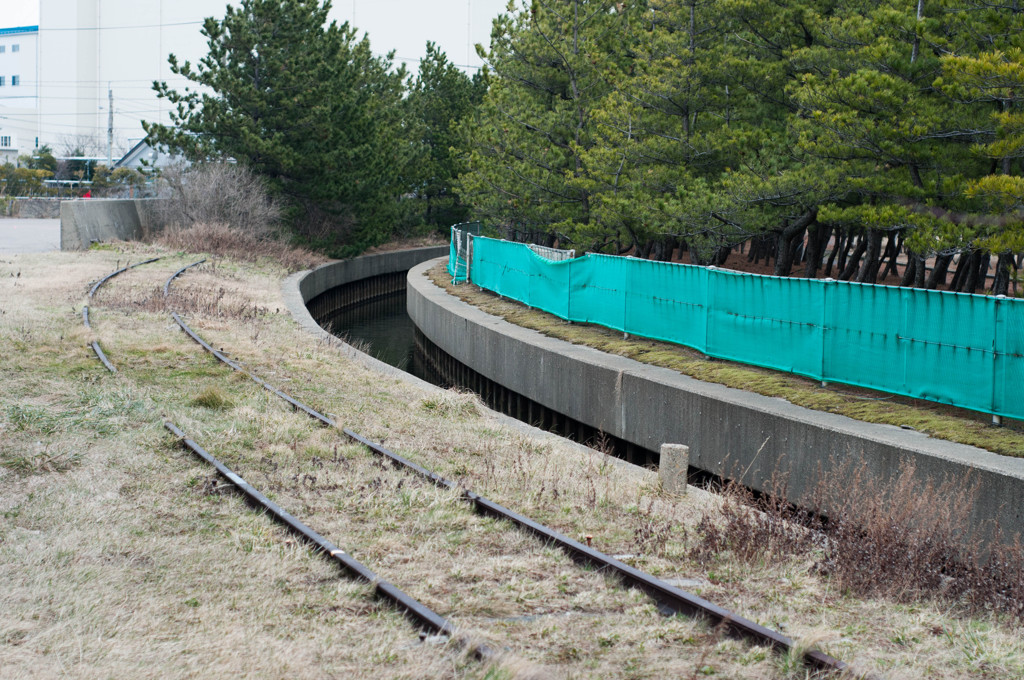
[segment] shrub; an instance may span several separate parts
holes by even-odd
[[[884,483],[868,473],[864,464],[822,476],[803,510],[785,502],[784,484],[770,484],[772,492],[758,497],[739,485],[728,485],[720,514],[707,513],[700,519],[695,557],[704,563],[724,552],[749,563],[773,557],[814,555],[814,571],[833,579],[837,586],[863,596],[883,596],[902,601],[933,598],[959,603],[971,611],[992,610],[1024,621],[1024,550],[1018,538],[1007,544],[996,526],[990,543],[984,544],[965,535],[964,528],[978,488],[962,480],[920,481],[912,463],[904,463],[896,479]],[[831,499],[825,516],[822,499]]]
[[[185,229],[200,224],[222,224],[251,235],[264,236],[271,234],[278,226],[282,213],[279,203],[270,196],[262,179],[244,166],[225,162],[208,162],[187,167],[179,165],[162,170],[160,178],[161,193],[170,200],[160,202],[157,214],[168,230]]]
[[[157,236],[156,241],[169,248],[194,253],[207,253],[244,261],[255,262],[265,259],[275,261],[289,271],[297,271],[312,268],[326,261],[324,257],[307,249],[296,247],[268,235],[261,236],[221,224],[211,224],[202,223],[183,228],[165,230]]]

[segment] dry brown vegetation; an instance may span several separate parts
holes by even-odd
[[[1004,544],[996,534],[990,542],[971,541],[964,533],[978,488],[967,480],[947,480],[938,484],[918,480],[912,461],[903,463],[898,477],[884,484],[869,474],[864,463],[840,466],[822,478],[800,507],[787,503],[784,483],[774,479],[769,493],[757,496],[732,482],[723,491],[724,504],[703,516],[698,525],[697,559],[710,564],[725,554],[748,563],[770,558],[814,560],[812,572],[829,579],[835,586],[863,597],[883,597],[902,602],[941,601],[968,614],[995,613],[1024,624],[1024,551],[1019,540]]]
[[[208,223],[204,222],[184,227],[167,229],[156,236],[156,242],[164,247],[183,252],[207,254],[249,262],[271,261],[291,272],[312,268],[327,261],[324,256],[307,249],[291,245],[285,240],[268,234],[246,231],[220,223]]]
[[[0,263],[0,342],[10,349],[0,360],[5,389],[0,394],[0,645],[4,677],[216,677],[241,674],[264,677],[414,677],[805,678],[797,660],[725,638],[696,620],[661,617],[650,600],[508,526],[473,514],[458,498],[387,466],[331,429],[321,428],[207,356],[168,321],[168,308],[178,306],[199,333],[278,386],[345,425],[442,474],[576,538],[591,536],[595,546],[649,572],[678,582],[718,604],[890,678],[1017,677],[1024,673],[1024,647],[1019,626],[1004,617],[926,600],[857,595],[814,567],[820,554],[764,553],[739,560],[730,548],[704,553],[703,517],[721,517],[722,499],[696,489],[682,498],[662,493],[654,473],[624,466],[560,440],[507,425],[468,395],[423,388],[350,362],[331,344],[303,334],[284,312],[279,288],[285,267],[221,259],[184,275],[167,306],[153,293],[175,269],[198,258],[162,251],[167,259],[130,271],[105,285],[91,303],[93,335],[82,329],[78,306],[89,284],[122,261],[152,255],[148,250],[13,256]],[[493,663],[479,665],[452,644],[422,644],[412,625],[246,505],[166,434],[160,423],[168,417],[258,488],[380,574],[505,654]],[[107,375],[84,344],[95,335],[120,371]]]

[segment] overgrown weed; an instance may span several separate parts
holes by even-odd
[[[250,233],[219,223],[201,223],[183,228],[168,230],[159,234],[155,240],[159,244],[171,249],[194,253],[206,253],[248,262],[273,261],[290,272],[313,268],[326,262],[327,258],[308,249],[297,247],[270,235]]]
[[[232,400],[225,394],[223,390],[216,386],[208,386],[193,397],[190,403],[191,405],[214,410],[225,410],[230,409],[233,405]]]
[[[962,480],[920,481],[912,462],[904,462],[896,479],[885,483],[870,475],[864,463],[822,476],[800,509],[784,501],[785,487],[775,479],[768,493],[758,497],[734,482],[726,486],[721,511],[705,512],[697,527],[698,544],[693,555],[704,564],[725,556],[750,564],[775,558],[796,557],[814,559],[814,572],[833,581],[840,589],[864,597],[883,597],[902,602],[941,600],[960,608],[969,615],[993,612],[1024,622],[1024,550],[1018,537],[1007,544],[995,526],[991,541],[979,542],[964,534],[967,520],[979,486]]]

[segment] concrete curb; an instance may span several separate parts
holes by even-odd
[[[681,443],[690,446],[690,464],[763,491],[775,472],[787,476],[789,500],[798,501],[812,490],[820,472],[838,472],[863,462],[869,475],[882,482],[897,478],[905,461],[914,465],[917,478],[938,484],[947,479],[968,479],[981,485],[965,527],[974,538],[990,537],[995,520],[1007,535],[1024,534],[1024,459],[1011,458],[892,426],[872,424],[796,406],[784,400],[699,381],[669,370],[557,340],[503,321],[453,297],[430,282],[425,273],[432,263],[422,263],[410,271],[408,279],[408,310],[414,322],[428,339],[471,369],[547,407],[655,452],[664,442]]]
[[[366,256],[350,260],[328,263],[315,269],[298,272],[287,277],[282,283],[283,302],[287,310],[302,329],[320,339],[343,356],[373,371],[402,381],[412,387],[444,395],[447,391],[362,352],[322,328],[307,310],[306,302],[333,288],[365,278],[398,271],[405,271],[423,261],[436,262],[439,256],[447,257],[448,247],[442,246]],[[554,443],[612,465],[652,485],[657,482],[657,473],[630,465],[620,460],[527,424],[498,412],[483,407],[488,417],[517,432],[531,438]]]

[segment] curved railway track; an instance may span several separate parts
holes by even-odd
[[[160,256],[120,268],[106,275],[94,283],[88,292],[87,299],[91,301],[94,296],[101,286],[111,279],[131,269],[160,260]],[[97,341],[93,341],[90,345],[101,362],[111,373],[117,373],[117,369],[108,358]],[[87,329],[92,330],[89,315],[89,304],[84,304],[82,311],[82,316],[84,325]]]
[[[770,648],[779,653],[794,653],[798,649],[793,640],[779,632],[760,625],[629,565],[465,488],[401,456],[349,429],[277,388],[209,344],[185,322],[177,312],[171,311],[171,317],[185,334],[218,360],[324,426],[339,429],[348,439],[365,447],[391,465],[406,470],[438,487],[453,492],[481,515],[505,520],[548,544],[557,546],[576,562],[616,576],[626,585],[637,589],[652,598],[663,614],[699,617],[732,637]],[[273,502],[200,446],[169,420],[163,424],[186,447],[213,467],[253,504],[261,508],[315,549],[336,563],[348,574],[374,586],[376,594],[404,613],[416,626],[435,635],[453,636],[457,631],[452,623],[377,575],[350,555]],[[851,671],[847,664],[818,650],[801,651],[803,663],[812,671],[831,673]],[[163,296],[169,298],[172,284],[181,274],[205,262],[201,260],[178,269],[164,283]],[[90,299],[105,282],[126,270],[160,259],[155,258],[114,271],[96,283],[89,292]],[[95,341],[92,348],[111,372],[117,371]],[[490,657],[494,652],[484,645],[474,649],[476,658]],[[88,306],[83,306],[84,324],[89,328]]]

